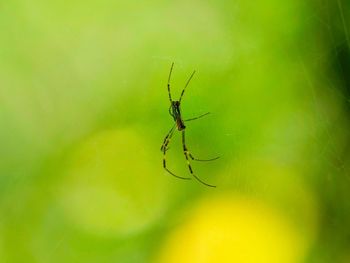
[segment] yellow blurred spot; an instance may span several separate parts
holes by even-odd
[[[163,263],[181,262],[182,263],[214,263],[221,262],[254,263],[258,262],[279,263],[290,263],[301,262],[306,252],[307,246],[301,233],[277,212],[263,203],[239,197],[223,196],[222,197],[208,200],[200,205],[187,220],[189,220],[171,235],[165,245],[162,251],[158,262]]]
[[[102,132],[86,140],[74,153],[68,166],[65,180],[59,191],[59,198],[67,218],[86,231],[101,235],[126,235],[139,231],[161,217],[167,200],[167,189],[164,178],[154,173],[160,164],[152,159],[153,154],[145,143],[142,135],[131,129],[115,130]]]

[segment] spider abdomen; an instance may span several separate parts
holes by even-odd
[[[177,118],[176,121],[177,129],[180,131],[184,130],[186,127],[184,124],[183,120],[181,118]]]

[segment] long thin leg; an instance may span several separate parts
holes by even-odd
[[[167,168],[166,163],[166,153],[169,148],[168,149],[168,144],[169,144],[171,139],[174,132],[175,125],[172,128],[166,136],[165,138],[162,146],[161,149],[163,152],[163,168],[169,173],[175,177],[181,179],[183,179],[188,180],[192,178],[189,178],[185,177],[181,177],[176,175]]]
[[[174,116],[171,110],[172,108],[172,106],[170,104],[169,110],[168,110],[170,115],[174,118]]]
[[[181,95],[180,96],[179,102],[181,102],[181,100],[184,94],[185,90],[192,78],[195,73],[195,72],[194,70],[187,82],[183,90],[182,91]]]
[[[208,161],[212,161],[216,160],[220,158],[220,156],[214,158],[208,159],[198,159],[194,157],[193,157],[191,153],[189,153],[189,155],[192,160],[199,161],[204,161],[202,162]]]
[[[185,121],[189,121],[196,120],[203,117],[208,115],[209,114],[211,113],[209,112],[206,113],[201,115],[200,116],[188,119],[183,120]]]
[[[191,156],[186,146],[185,139],[185,130],[183,130],[182,133],[182,141],[184,154],[187,161],[188,167],[191,174],[196,180],[205,185],[209,187],[216,187],[216,186],[206,183],[199,178],[194,174],[188,157]]]
[[[169,73],[167,86],[168,90],[168,94],[170,102],[172,102],[171,94],[170,89],[170,80],[174,64],[174,61],[171,66],[170,73]]]
[[[169,142],[168,141],[169,137],[172,136],[173,130],[174,132],[175,125],[174,125],[167,134],[165,138],[164,139],[163,143],[160,150],[163,151],[163,150]]]

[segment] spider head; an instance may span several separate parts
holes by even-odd
[[[171,104],[171,106],[173,110],[178,109],[179,109],[180,105],[180,101],[172,101]]]

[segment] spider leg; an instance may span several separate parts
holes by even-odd
[[[169,110],[168,110],[170,115],[174,118],[175,118],[173,113],[172,112],[172,107],[170,104]]]
[[[168,147],[168,143],[169,145],[172,136],[174,132],[175,125],[174,125],[165,138],[162,146],[161,149],[163,152],[163,168],[169,173],[175,177],[181,179],[183,179],[188,180],[192,178],[182,177],[176,175],[167,168],[166,163],[166,153],[169,148]]]
[[[190,152],[189,155],[192,160],[199,161],[212,161],[216,160],[220,158],[220,156],[214,158],[208,159],[198,159],[194,157],[193,156]]]
[[[170,140],[169,136],[170,137],[171,137],[175,127],[175,125],[174,125],[167,134],[164,140],[160,150],[163,151],[164,147],[167,151],[166,147],[169,142],[168,143],[168,139]]]
[[[184,88],[181,93],[179,100],[180,103],[181,101],[181,100],[184,94],[185,90],[192,78],[195,73],[195,72],[194,70],[187,82]]]
[[[201,115],[200,116],[188,119],[183,120],[185,121],[189,121],[196,120],[205,116],[211,113],[209,112],[206,113]]]
[[[183,130],[182,133],[182,141],[184,154],[187,161],[188,167],[191,174],[196,180],[205,185],[209,187],[216,187],[216,186],[206,183],[199,178],[194,174],[188,157],[191,156],[191,155],[187,148],[185,141],[185,130]]]
[[[168,90],[168,94],[170,102],[172,102],[171,94],[170,89],[170,80],[174,64],[174,61],[171,66],[170,72],[168,78],[167,86]]]

